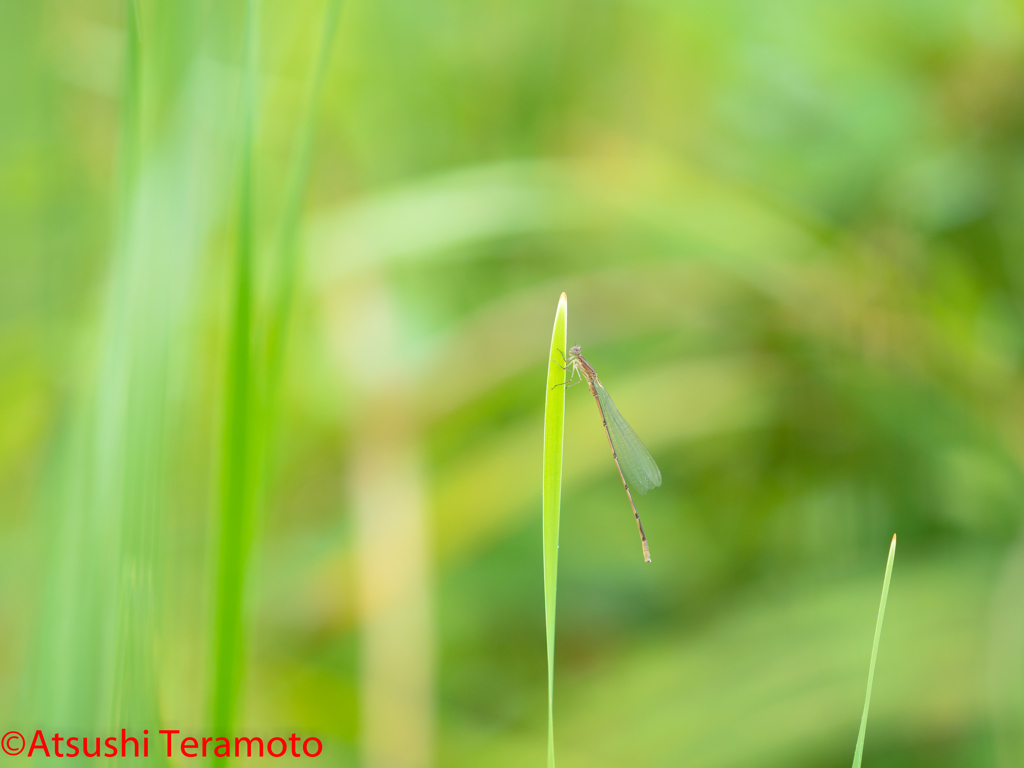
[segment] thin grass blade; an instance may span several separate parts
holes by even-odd
[[[234,295],[230,321],[228,361],[223,394],[224,407],[219,514],[219,540],[216,553],[216,573],[211,692],[211,727],[215,734],[229,736],[233,734],[243,677],[243,601],[253,519],[254,489],[260,486],[258,475],[259,461],[257,440],[263,432],[255,422],[260,411],[257,407],[252,354],[253,316],[253,146],[258,78],[259,0],[248,0],[245,19],[245,64],[242,100],[241,138],[241,159],[235,260],[232,278]],[[211,764],[224,765],[227,758],[215,756]]]
[[[642,495],[661,485],[662,481],[660,470],[651,455],[635,432],[621,415],[604,387],[598,384],[597,389],[598,399],[606,421],[611,441],[621,468],[629,487]]]
[[[316,115],[342,7],[342,0],[329,0],[325,13],[313,74],[300,120],[292,164],[287,185],[280,234],[276,247],[271,316],[266,336],[266,357],[267,399],[270,406],[275,406],[285,344],[299,268],[299,250],[297,243],[303,204],[311,166]]]
[[[865,700],[852,768],[860,768],[862,759],[872,687],[881,632],[886,605],[897,538],[894,533],[889,552],[882,592],[870,660],[869,670]]]
[[[548,678],[548,768],[554,768],[553,705],[554,654],[559,524],[562,475],[566,377],[563,354],[566,348],[567,330],[567,296],[562,293],[557,307],[549,356],[545,405],[542,506],[543,512],[543,557]]]

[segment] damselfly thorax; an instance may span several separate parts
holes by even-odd
[[[599,379],[594,369],[586,359],[581,355],[581,347],[578,345],[571,348],[566,359],[567,365],[572,366],[572,371],[570,377],[570,384],[579,382],[572,382],[572,376],[575,375],[579,377],[578,381],[586,380],[593,392],[594,387],[594,383],[599,383]]]

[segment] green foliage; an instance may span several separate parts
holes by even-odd
[[[262,500],[266,455],[273,436],[273,421],[298,265],[296,238],[310,164],[316,109],[341,7],[340,0],[332,0],[327,7],[311,84],[299,122],[295,151],[284,200],[284,211],[273,265],[272,292],[265,322],[259,324],[254,313],[254,267],[255,251],[253,139],[256,128],[259,86],[259,0],[248,0],[244,40],[245,62],[242,102],[240,178],[235,262],[233,276],[233,306],[229,330],[228,361],[223,393],[225,420],[221,459],[222,471],[215,607],[213,632],[214,650],[211,679],[213,733],[235,733],[237,701],[241,693],[246,649],[244,638],[244,603],[249,551],[254,533],[255,515]],[[258,346],[254,335],[261,330],[264,338]]]
[[[415,566],[431,610],[415,624],[435,632],[416,678],[434,689],[421,708],[438,766],[540,765],[545,757],[542,553],[537,548],[538,438],[545,426],[537,352],[549,339],[550,299],[563,290],[574,296],[574,330],[664,475],[640,512],[658,558],[645,570],[592,400],[577,387],[566,396],[559,585],[559,766],[684,765],[696,768],[843,766],[863,689],[864,630],[876,610],[876,542],[899,529],[902,561],[872,703],[867,764],[955,768],[1021,765],[1024,676],[1020,502],[1024,492],[1024,319],[1021,104],[1024,40],[1019,8],[1002,0],[824,4],[804,0],[655,3],[409,3],[265,2],[260,6],[258,98],[244,88],[246,0],[80,0],[74,3],[0,3],[0,602],[8,633],[0,647],[0,717],[71,728],[193,727],[214,718],[250,730],[320,733],[327,758],[343,766],[359,762],[368,630],[356,578],[367,554],[353,530],[355,462],[399,433],[431,557]],[[240,215],[244,125],[251,126],[249,218]],[[402,402],[366,426],[365,392]],[[387,338],[387,354],[364,347],[368,327]],[[240,549],[220,551],[225,522]]]

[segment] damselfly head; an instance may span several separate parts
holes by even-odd
[[[581,349],[580,345],[575,345],[570,349],[569,358],[576,358],[581,357]]]

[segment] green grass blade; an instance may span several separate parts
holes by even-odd
[[[894,533],[889,551],[880,604],[876,625],[870,661],[865,700],[852,767],[857,768],[861,766],[871,694],[877,655],[889,588],[897,538]]]
[[[329,0],[325,13],[313,75],[300,120],[292,164],[287,184],[280,232],[276,248],[271,317],[267,331],[266,354],[268,403],[272,408],[275,403],[296,281],[299,268],[299,255],[297,245],[299,226],[311,162],[316,112],[342,7],[342,0]]]
[[[255,118],[257,82],[258,0],[249,0],[246,11],[245,48],[246,59],[242,98],[241,159],[236,249],[233,280],[234,293],[229,335],[228,362],[223,395],[224,409],[218,542],[217,549],[211,705],[212,730],[219,735],[230,736],[234,723],[243,671],[242,610],[245,577],[252,525],[252,507],[255,469],[259,463],[254,439],[261,433],[252,422],[256,415],[252,353],[253,275],[253,168],[252,147]],[[215,758],[214,763],[223,763],[225,759]]]
[[[566,349],[567,329],[567,296],[562,292],[557,308],[549,354],[545,408],[543,466],[543,555],[548,676],[548,768],[554,767],[553,700],[554,656],[559,524],[562,476],[566,377],[563,354]]]

